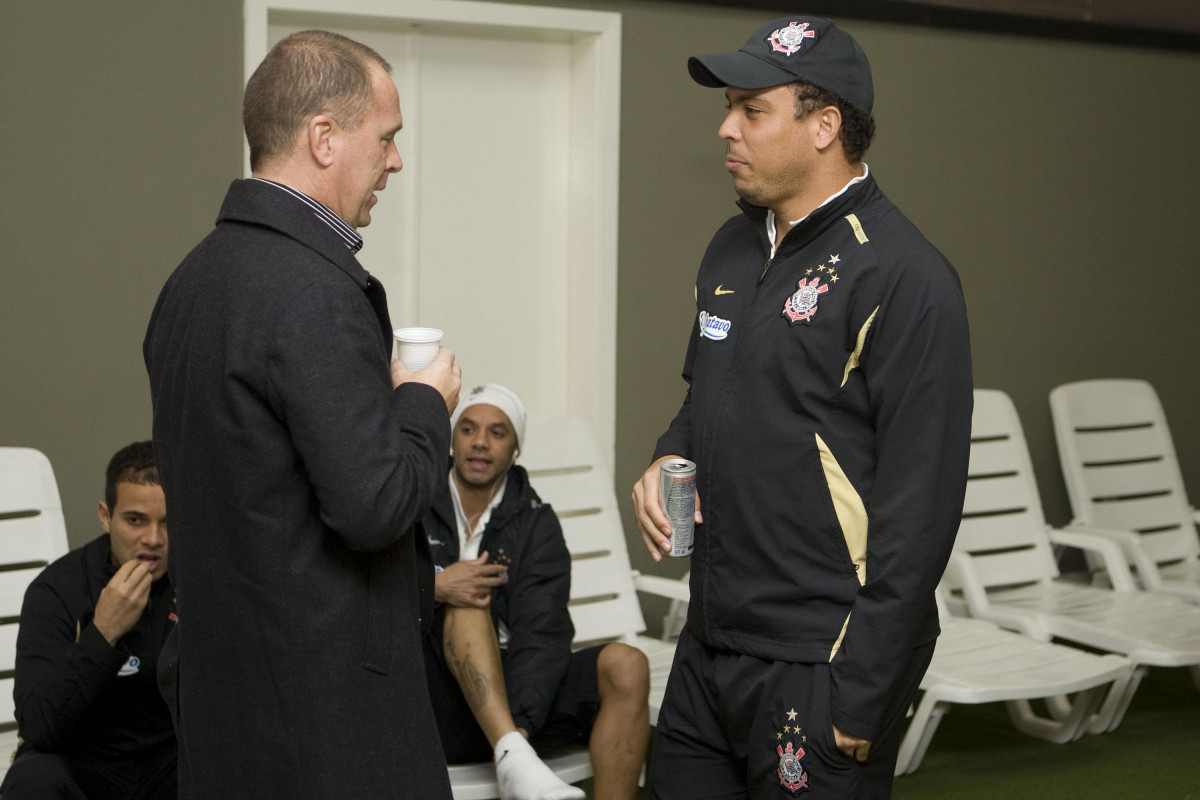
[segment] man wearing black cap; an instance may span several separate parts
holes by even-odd
[[[697,462],[697,523],[689,612],[658,723],[651,777],[653,797],[742,797],[887,798],[907,708],[929,663],[939,626],[933,592],[947,561],[962,509],[969,448],[972,388],[965,306],[957,276],[949,263],[884,196],[861,159],[874,134],[872,78],[866,56],[858,43],[828,20],[790,16],[760,27],[738,52],[692,57],[688,72],[701,85],[724,88],[730,110],[719,130],[741,211],[715,234],[701,265],[695,288],[697,312],[683,370],[690,390],[632,495],[643,539],[656,561],[669,549],[670,525],[659,506],[659,463],[682,456]]]

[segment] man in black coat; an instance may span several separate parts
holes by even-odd
[[[436,493],[449,445],[449,414],[457,402],[461,374],[448,349],[418,373],[391,359],[391,328],[383,287],[354,259],[378,192],[402,165],[393,140],[403,121],[388,63],[371,49],[336,34],[308,30],[288,37],[274,47],[246,85],[243,114],[254,177],[232,183],[213,232],[190,253],[167,281],[152,315],[144,346],[153,399],[155,443],[172,523],[171,575],[177,589],[180,621],[163,657],[176,666],[161,675],[180,741],[180,798],[449,798],[450,790],[420,658],[422,623],[432,617],[432,563],[418,523]]]
[[[155,672],[159,652],[176,618],[171,580],[167,577],[167,532],[166,505],[149,441],[131,444],[116,453],[107,466],[104,498],[97,510],[104,534],[50,564],[27,588],[21,612],[14,675],[14,698],[21,745],[0,789],[5,800],[53,797],[71,800],[172,800],[176,795],[176,742],[168,709],[156,685]]]

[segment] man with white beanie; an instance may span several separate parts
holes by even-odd
[[[595,798],[634,798],[648,739],[648,663],[639,650],[617,642],[570,652],[574,630],[567,608],[570,585],[570,559],[557,518],[530,485],[526,471],[515,463],[525,436],[526,412],[518,395],[506,386],[488,384],[474,388],[460,404],[452,421],[452,457],[447,481],[423,522],[436,566],[434,627],[425,644],[428,683],[447,760],[451,763],[483,760],[492,753],[503,800],[562,800],[585,797],[583,791],[560,780],[539,758],[538,751],[586,741],[595,773]]]

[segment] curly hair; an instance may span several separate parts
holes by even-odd
[[[803,119],[819,109],[831,106],[837,107],[842,116],[842,123],[839,134],[845,156],[850,163],[859,162],[870,146],[875,133],[875,121],[872,115],[851,104],[838,94],[824,89],[806,81],[799,80],[790,84],[796,95],[796,119]]]

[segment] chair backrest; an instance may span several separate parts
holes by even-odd
[[[969,472],[962,522],[954,546],[955,552],[970,554],[985,588],[1054,579],[1058,574],[1024,434],[1014,406],[1007,394],[994,390],[975,390]]]
[[[1142,544],[1151,557],[1158,563],[1200,556],[1200,546],[1169,429],[1157,393],[1150,383],[1140,380],[1113,379],[1074,382],[1061,385],[1051,392],[1050,403],[1062,469],[1075,521],[1096,526],[1140,532]]]
[[[561,523],[568,548],[572,557],[572,580],[569,610],[576,630],[575,645],[620,639],[629,642],[646,628],[635,588],[624,532],[614,493],[612,478],[597,437],[585,417],[530,414],[519,461],[529,471],[531,482],[541,498],[553,507]]]
[[[27,448],[0,447],[0,731],[10,730],[16,727],[12,695],[16,640],[20,612],[26,588],[48,563],[66,553],[68,548],[64,519],[57,485],[49,460],[39,451]]]

